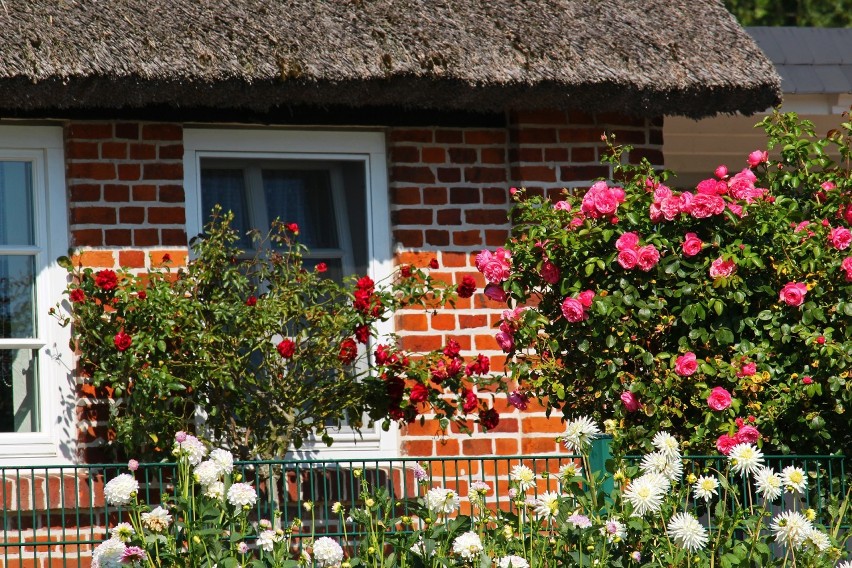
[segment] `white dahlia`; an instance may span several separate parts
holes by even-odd
[[[112,538],[103,542],[94,549],[92,556],[92,560],[91,564],[92,568],[121,568],[122,564],[122,557],[127,547],[122,541]]]
[[[759,494],[765,499],[771,502],[777,499],[783,493],[783,488],[782,477],[777,474],[771,467],[761,466],[754,473],[755,486]]]
[[[130,504],[132,498],[138,493],[139,485],[133,476],[129,474],[123,473],[109,481],[104,487],[104,498],[109,505],[119,506]]]
[[[334,540],[328,537],[320,537],[314,542],[313,549],[314,560],[318,568],[328,568],[340,565],[343,559],[344,554],[340,545]]]
[[[601,433],[599,428],[588,416],[582,416],[567,423],[565,432],[562,436],[563,443],[568,450],[579,455],[590,446],[592,440],[598,437]]]
[[[249,483],[234,483],[228,488],[227,495],[227,499],[230,504],[235,507],[253,506],[256,502],[257,498],[257,494],[254,488]]]
[[[524,558],[513,555],[502,557],[497,559],[497,564],[499,568],[529,568],[529,564]]]
[[[749,475],[754,473],[759,466],[763,465],[763,454],[756,446],[746,443],[742,443],[734,446],[729,452],[728,457],[733,472],[738,474]]]
[[[686,512],[682,512],[674,515],[669,522],[667,527],[669,533],[677,545],[690,552],[694,552],[705,547],[709,539],[707,531],[694,516]]]
[[[466,560],[471,561],[476,559],[483,550],[483,546],[479,536],[475,532],[469,531],[458,536],[453,542],[453,552]]]
[[[437,487],[428,491],[426,495],[426,501],[428,509],[436,513],[451,514],[460,506],[460,497],[454,490]]]
[[[813,529],[811,522],[801,513],[793,511],[785,511],[773,518],[770,527],[772,532],[775,537],[776,542],[780,542],[789,547],[794,548],[799,547],[808,537]]]
[[[715,494],[716,496],[719,485],[718,480],[713,476],[700,476],[693,485],[693,495],[696,500],[702,499],[706,502],[710,501]]]
[[[633,507],[633,514],[636,516],[643,516],[648,512],[654,513],[659,511],[664,497],[670,486],[667,480],[662,476],[658,474],[646,474],[632,481],[624,494],[625,498],[630,502]]]

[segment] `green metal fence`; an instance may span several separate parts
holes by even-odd
[[[341,529],[331,508],[336,501],[348,508],[359,499],[361,474],[373,488],[382,487],[402,501],[418,495],[418,485],[414,477],[414,462],[425,464],[430,479],[428,485],[450,488],[465,496],[472,481],[483,480],[493,488],[488,500],[493,507],[508,510],[511,506],[509,495],[509,472],[513,466],[523,463],[538,473],[556,473],[561,466],[577,456],[540,456],[481,456],[466,458],[413,458],[358,460],[322,460],[238,462],[235,469],[257,486],[259,498],[252,516],[256,519],[271,518],[274,511],[280,511],[282,524],[289,524],[296,518],[309,519],[304,510],[305,501],[312,501],[318,534],[341,536]],[[0,494],[2,530],[0,537],[0,566],[88,567],[92,549],[107,537],[107,528],[122,520],[123,511],[104,504],[103,487],[106,482],[127,470],[125,465],[100,464],[96,465],[0,468]],[[845,462],[841,456],[766,456],[767,463],[780,471],[784,466],[794,464],[805,469],[810,485],[804,501],[820,513],[827,507],[829,495],[844,497],[847,490]],[[153,506],[159,504],[164,494],[173,490],[174,464],[141,464],[135,475],[140,484],[140,500]],[[694,456],[685,459],[684,475],[726,470],[726,460],[718,456]],[[540,476],[536,491],[556,490],[557,478]],[[590,462],[601,467],[605,460],[594,459]],[[742,485],[739,493],[746,495],[749,487]]]

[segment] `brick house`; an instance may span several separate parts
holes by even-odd
[[[634,155],[661,165],[663,115],[701,116],[762,110],[779,102],[778,76],[753,42],[716,0],[583,2],[574,0],[416,2],[399,0],[298,2],[125,0],[116,2],[6,0],[0,18],[5,38],[0,63],[0,373],[0,465],[98,461],[107,439],[105,419],[109,402],[76,374],[67,335],[46,314],[60,298],[66,274],[53,261],[72,247],[81,263],[97,268],[127,267],[141,271],[161,264],[166,253],[177,263],[186,260],[188,238],[198,233],[211,204],[219,202],[235,210],[240,224],[261,227],[276,215],[299,221],[308,244],[339,271],[386,275],[396,263],[423,264],[436,257],[447,280],[476,274],[471,257],[482,248],[500,246],[508,236],[508,187],[521,186],[548,192],[580,187],[609,172],[599,164],[602,131],[636,147]],[[434,422],[389,433],[369,432],[358,443],[343,438],[331,448],[335,455],[481,455],[556,452],[553,436],[562,426],[534,409],[521,414],[497,398],[502,424],[489,436],[437,436]],[[393,322],[406,350],[430,350],[455,337],[468,353],[485,352],[498,370],[503,360],[492,331],[501,307],[478,294],[452,311],[399,313]],[[318,206],[335,210],[334,222],[322,227],[313,216]],[[326,180],[318,191],[303,190],[311,175]]]

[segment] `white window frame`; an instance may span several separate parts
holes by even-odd
[[[67,282],[67,272],[57,264],[57,258],[68,253],[68,234],[63,142],[63,132],[61,126],[0,125],[0,159],[32,162],[33,198],[33,223],[35,246],[24,247],[2,246],[4,253],[13,254],[17,248],[28,253],[37,250],[33,256],[36,274],[35,291],[35,338],[0,339],[2,348],[34,349],[38,351],[38,432],[0,433],[0,466],[68,464],[76,462],[76,405],[74,357],[69,347],[71,329],[61,327],[48,311],[62,299]]]
[[[379,281],[389,276],[393,269],[387,178],[387,168],[384,132],[371,131],[307,131],[286,129],[210,128],[200,126],[184,128],[184,185],[186,197],[187,234],[191,238],[200,233],[205,222],[200,184],[201,160],[212,158],[252,160],[325,161],[357,161],[364,164],[366,173],[365,190],[367,201],[368,273],[374,280]],[[345,432],[335,437],[335,441],[329,448],[320,441],[305,444],[300,450],[288,452],[286,458],[355,459],[393,458],[399,456],[399,435],[396,423],[386,432],[377,423],[374,428],[363,428],[361,439]],[[388,321],[377,327],[380,337],[389,336],[393,331],[392,321]]]

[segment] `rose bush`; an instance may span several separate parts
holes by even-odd
[[[400,266],[388,282],[376,283],[368,276],[341,283],[326,277],[322,263],[310,271],[301,262],[306,248],[298,242],[296,224],[276,223],[270,235],[254,235],[259,253],[249,258],[236,247],[237,235],[229,228],[230,216],[216,215],[203,236],[192,241],[193,257],[186,267],[154,269],[146,274],[74,267],[69,259],[60,259],[70,272],[70,317],[60,308],[53,311],[63,325],[72,324],[72,346],[78,353],[81,375],[114,399],[110,421],[118,446],[147,459],[161,455],[160,439],[164,432],[193,429],[203,419],[205,435],[229,446],[242,457],[279,456],[313,436],[331,444],[333,430],[344,421],[357,430],[372,421],[412,421],[427,412],[436,413],[444,429],[456,418],[464,430],[467,414],[475,414],[486,428],[496,427],[497,414],[471,390],[490,371],[488,358],[482,355],[465,362],[455,341],[436,351],[409,358],[390,338],[377,338],[376,326],[405,305],[436,306],[473,294],[477,286],[471,277],[454,287],[438,283],[420,267]]]
[[[602,419],[614,413],[621,422],[617,447],[650,447],[649,434],[660,429],[676,430],[693,450],[730,449],[747,419],[749,436],[777,451],[807,453],[852,452],[852,437],[846,413],[852,403],[852,250],[852,181],[850,177],[850,122],[823,138],[816,137],[812,125],[791,114],[776,113],[761,123],[768,136],[768,150],[753,151],[737,169],[720,166],[695,188],[676,189],[670,172],[656,170],[646,161],[631,165],[628,147],[618,147],[606,138],[614,180],[598,182],[582,194],[534,195],[523,190],[514,190],[513,235],[498,252],[483,251],[476,262],[489,284],[488,297],[507,300],[515,308],[505,311],[496,340],[509,355],[512,380],[504,390],[542,399],[552,410],[591,413]],[[836,163],[829,155],[829,146],[842,157]]]

